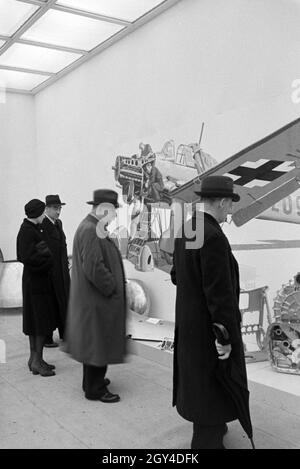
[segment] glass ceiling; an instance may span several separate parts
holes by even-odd
[[[34,94],[52,83],[128,33],[176,3],[180,0],[0,0],[0,88],[12,91]]]

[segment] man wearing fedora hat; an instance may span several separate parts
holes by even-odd
[[[61,220],[59,219],[62,207],[66,203],[61,202],[59,195],[55,194],[56,195],[46,195],[45,202],[46,207],[45,212],[45,217],[42,224],[43,232],[43,236],[51,252],[52,252],[54,264],[52,272],[52,279],[57,305],[57,325],[59,332],[60,339],[63,341],[65,325],[68,301],[70,282],[69,267],[67,249],[66,239]],[[57,347],[58,345],[53,339],[52,335],[46,337],[45,347]]]
[[[119,251],[113,240],[109,236],[107,226],[116,216],[116,210],[119,206],[118,195],[115,191],[106,189],[95,190],[93,200],[86,203],[92,206],[92,210],[80,224],[74,237],[70,297],[67,320],[66,341],[67,349],[75,359],[83,364],[83,379],[82,386],[86,399],[97,400],[107,403],[119,402],[120,398],[118,394],[111,393],[107,387],[110,382],[105,376],[108,364],[115,364],[124,362],[126,338],[125,324],[126,320],[126,300],[125,277],[122,259]]]
[[[191,449],[224,449],[223,437],[227,430],[227,423],[237,418],[236,410],[217,380],[218,360],[225,360],[231,357],[235,362],[246,387],[247,380],[243,346],[240,327],[241,317],[239,306],[239,276],[238,265],[231,251],[230,245],[220,226],[232,210],[232,202],[239,202],[240,196],[235,192],[232,179],[225,176],[207,176],[202,182],[200,191],[196,191],[202,202],[201,211],[196,210],[190,220],[184,223],[183,236],[175,238],[175,245],[171,278],[177,288],[174,351],[174,373],[173,404],[184,419],[193,422],[193,434]],[[224,326],[229,334],[229,338],[225,345],[221,345],[216,341],[213,330],[213,322]],[[201,244],[188,246],[186,233],[196,232],[201,240]]]

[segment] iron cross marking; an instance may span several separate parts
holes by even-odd
[[[254,180],[272,181],[287,173],[280,171],[273,171],[273,169],[280,165],[284,163],[283,161],[277,161],[271,160],[256,168],[251,168],[243,166],[240,166],[230,171],[229,170],[229,174],[240,176],[240,178],[234,181],[235,184],[243,186],[248,183]]]

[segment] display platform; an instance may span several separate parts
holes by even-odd
[[[141,319],[133,313],[131,311],[127,324],[127,331],[129,347],[129,352],[163,365],[168,366],[172,366],[173,356],[172,348],[174,337],[174,322],[150,317]]]
[[[127,333],[129,341],[129,351],[145,358],[166,366],[171,366],[173,359],[173,346],[172,342],[174,339],[174,322],[153,318],[146,318],[140,319],[138,315],[135,315],[131,312],[127,325]],[[261,362],[268,361],[268,357],[267,350],[246,350],[245,355],[246,363]],[[246,346],[250,348],[254,341],[249,336],[245,336]]]

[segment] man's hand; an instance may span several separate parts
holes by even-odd
[[[215,340],[215,343],[217,351],[219,355],[218,359],[223,360],[228,359],[230,355],[232,349],[231,344],[225,345],[223,345],[219,344],[217,340]]]

